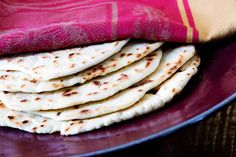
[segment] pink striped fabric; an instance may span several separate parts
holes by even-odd
[[[108,41],[127,38],[139,38],[160,41],[169,41],[186,42],[186,38],[187,31],[186,27],[183,23],[179,9],[177,4],[177,0],[56,0],[0,0],[0,54],[39,51],[58,49],[92,43]],[[195,30],[193,41],[197,42],[198,36]],[[189,14],[191,14],[189,8],[187,8]]]

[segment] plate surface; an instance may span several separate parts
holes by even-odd
[[[178,129],[201,120],[211,113],[228,104],[236,98],[236,40],[227,40],[225,41],[217,42],[198,46],[202,61],[199,72],[189,83],[181,94],[174,98],[174,100],[163,108],[155,112],[124,122],[94,131],[75,136],[63,137],[58,134],[48,135],[37,135],[24,132],[9,128],[0,128],[0,155],[12,156],[16,155],[25,156],[25,155],[30,156],[37,154],[37,156],[54,156],[77,155],[90,155],[99,154],[123,148],[166,135]]]

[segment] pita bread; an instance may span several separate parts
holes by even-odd
[[[161,85],[159,90],[155,95],[153,94],[146,94],[139,102],[132,106],[124,110],[123,110],[106,115],[90,119],[85,120],[69,121],[62,123],[60,133],[63,135],[72,135],[97,129],[106,126],[133,118],[156,110],[172,100],[174,96],[181,92],[182,90],[193,75],[197,72],[197,68],[191,68],[187,71],[179,72],[175,74],[172,78],[168,80],[163,84]]]
[[[189,60],[182,66],[177,70],[181,71],[185,71],[186,69],[193,68],[197,68],[200,64],[200,57],[197,55],[194,56]],[[151,91],[158,91],[160,87],[158,86],[157,86]]]
[[[161,46],[163,44],[160,42],[152,43],[152,44],[144,42],[130,42],[124,46],[121,51],[117,53],[105,61],[95,66],[88,69],[72,75],[56,79],[48,80],[46,81],[37,79],[28,74],[23,73],[19,71],[0,71],[0,91],[18,92],[37,93],[41,92],[57,90],[65,87],[69,87],[74,85],[78,83],[83,83],[86,81],[98,76],[102,76],[107,74],[118,70],[144,57]]]
[[[200,64],[200,60],[198,56],[192,57],[189,61],[189,58],[195,53],[188,51],[189,56],[184,57],[184,59],[180,56],[181,52],[183,55],[183,51],[172,51],[174,50],[168,52],[164,52],[161,62],[159,66],[149,77],[149,79],[145,79],[146,84],[142,84],[135,87],[129,88],[118,93],[113,96],[106,99],[100,101],[92,102],[81,105],[63,109],[57,110],[42,111],[34,112],[32,113],[34,114],[53,119],[58,120],[63,120],[84,119],[91,118],[105,114],[118,111],[129,107],[134,104],[142,98],[146,92],[159,85],[165,80],[169,78],[175,71],[172,71],[173,67],[176,67],[176,70],[180,68],[180,66],[190,68],[188,67],[196,68]],[[172,63],[168,59],[170,55],[175,52],[180,53],[176,57],[172,62],[176,64],[165,66],[168,63]],[[181,58],[182,64],[177,64]],[[183,62],[185,64],[182,66]],[[167,72],[171,71],[171,73]],[[154,81],[147,81],[152,80]]]
[[[60,131],[61,124],[62,122],[61,121],[57,121],[42,117],[38,116],[35,116],[31,114],[20,112],[14,111],[7,108],[1,103],[0,106],[0,126],[6,126],[14,128],[18,128],[18,129],[27,131],[33,133],[33,132],[42,133],[52,133]]]
[[[48,80],[56,78],[70,75],[81,71],[99,63],[103,61],[114,54],[120,51],[123,46],[129,41],[127,40],[119,41],[101,44],[97,44],[89,46],[68,49],[64,50],[60,50],[49,52],[29,54],[15,56],[0,58],[0,70],[11,70],[20,71],[24,73],[28,74],[40,80]]]
[[[63,135],[74,135],[80,133],[89,131],[113,124],[122,121],[141,115],[148,113],[157,109],[163,106],[167,102],[168,102],[177,94],[182,90],[190,79],[197,71],[197,69],[191,67],[184,70],[186,71],[179,72],[175,74],[168,80],[160,86],[160,88],[156,94],[146,94],[139,102],[132,106],[126,109],[113,113],[94,118],[84,120],[68,121],[59,121],[55,120],[18,111],[14,111],[7,108],[2,104],[0,106],[0,126],[6,126],[20,129],[28,132],[37,133],[48,133],[59,132]]]
[[[140,60],[122,69],[110,74],[90,81],[82,85],[68,88],[52,92],[48,92],[36,94],[24,93],[16,93],[0,92],[0,100],[9,108],[16,110],[26,111],[43,110],[58,109],[72,106],[82,104],[93,101],[101,100],[109,97],[122,90],[127,88],[132,85],[140,81],[152,73],[158,67],[162,54],[161,50],[156,50],[158,51],[153,52],[147,56]]]

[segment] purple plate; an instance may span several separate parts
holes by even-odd
[[[32,134],[9,128],[0,128],[0,145],[1,155],[10,156],[14,156],[17,154],[23,156],[32,156],[37,154],[37,156],[55,156],[78,155],[91,155],[100,154],[124,148],[159,137],[164,136],[190,124],[192,124],[201,120],[210,114],[228,104],[236,98],[236,40],[233,39],[224,41],[211,43],[204,45],[198,45],[198,47],[202,60],[199,72],[189,83],[181,94],[174,98],[174,100],[163,108],[155,112],[120,123],[94,131],[74,136],[65,137],[58,134],[46,135],[40,135]]]

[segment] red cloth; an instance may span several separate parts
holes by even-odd
[[[98,42],[129,38],[138,38],[161,41],[168,41],[187,42],[187,28],[183,23],[183,22],[177,0],[56,0],[0,0],[0,54],[48,50],[58,49],[63,48]],[[187,0],[182,0],[193,31],[192,41],[194,42],[198,41],[198,34],[193,22],[191,12],[189,8]]]

